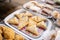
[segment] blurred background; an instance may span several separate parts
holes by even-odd
[[[37,1],[37,2],[48,3],[48,4],[54,5],[55,3],[53,3],[57,1],[57,3],[59,3],[60,4],[60,0],[0,0],[0,20],[4,19],[8,15],[11,13],[16,10],[22,8],[22,6],[25,3],[30,1]],[[60,6],[57,6],[58,7],[60,8]],[[55,6],[56,6],[56,5]]]
[[[33,1],[31,0],[0,0],[0,20],[4,19],[5,17],[14,11],[21,8],[23,4],[29,1]]]

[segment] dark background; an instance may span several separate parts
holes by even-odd
[[[23,4],[31,0],[0,0],[0,22],[2,20],[11,13],[16,10],[21,8]],[[21,1],[21,2],[20,3],[20,1]]]
[[[9,13],[8,12],[13,9],[14,9],[14,6],[10,5],[12,4],[6,3],[0,3],[0,20],[4,19]]]

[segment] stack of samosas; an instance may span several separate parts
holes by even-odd
[[[4,26],[0,26],[0,40],[25,40],[25,38],[21,35],[16,34],[14,30],[8,27]]]

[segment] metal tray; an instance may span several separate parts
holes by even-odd
[[[42,14],[42,11],[44,7],[46,7],[48,5],[44,3],[39,3],[40,4],[44,5],[44,7],[43,8],[37,7],[37,6],[35,7],[35,5],[30,7],[33,7],[33,9],[26,8],[27,6],[33,5],[33,3],[30,3],[35,1],[31,1],[24,4],[23,7],[24,9],[38,14],[40,14],[46,17],[46,18],[52,18],[52,16],[51,15],[48,16],[48,15]],[[53,10],[51,10],[51,12],[54,10],[54,7]],[[33,9],[36,11],[33,11]],[[37,3],[38,3],[38,2]],[[49,4],[48,4],[49,5]],[[50,14],[50,13],[49,14]]]
[[[17,14],[27,11],[23,9],[20,9],[12,13],[4,19],[4,23],[10,27],[15,29],[16,30],[20,33],[21,33],[25,36],[33,40],[39,40],[40,38],[44,33],[45,32],[48,30],[50,30],[52,26],[52,24],[50,20],[46,18],[47,20],[46,25],[47,23],[47,30],[44,31],[40,37],[40,35],[37,37],[32,37],[32,36],[27,34],[24,32],[20,31],[14,26],[10,25],[7,21],[13,17],[14,17],[15,14]],[[30,12],[34,15],[43,17],[45,17],[36,13]]]

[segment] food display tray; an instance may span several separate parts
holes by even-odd
[[[52,18],[52,16],[51,15],[48,16],[48,15],[44,15],[42,14],[42,10],[43,8],[42,9],[40,8],[40,10],[38,10],[37,8],[35,9],[34,10],[36,10],[36,11],[33,11],[33,9],[27,9],[26,7],[28,6],[29,4],[34,4],[32,2],[34,2],[34,1],[31,1],[24,4],[23,7],[25,10],[28,10],[28,11],[33,12],[43,16],[42,15],[45,16],[46,18]],[[45,3],[39,3],[38,5],[41,4],[45,5],[44,8],[46,5],[50,5]],[[54,7],[52,11],[53,12],[54,10],[57,10]],[[36,1],[35,1],[36,2]]]
[[[4,19],[4,23],[10,27],[15,30],[19,33],[20,33],[26,37],[33,40],[40,40],[40,37],[43,37],[42,36],[45,32],[49,30],[51,30],[52,24],[50,20],[46,18],[47,22],[46,21],[47,28],[43,33],[42,35],[41,33],[41,36],[40,35],[36,38],[37,37],[32,37],[30,34],[30,36],[24,32],[20,31],[14,26],[10,25],[7,21],[13,17],[14,17],[15,14],[24,13],[22,12],[28,11],[24,9],[20,9],[15,11],[9,15]],[[36,13],[30,12],[31,13],[34,15],[44,17],[45,19],[45,17]]]

